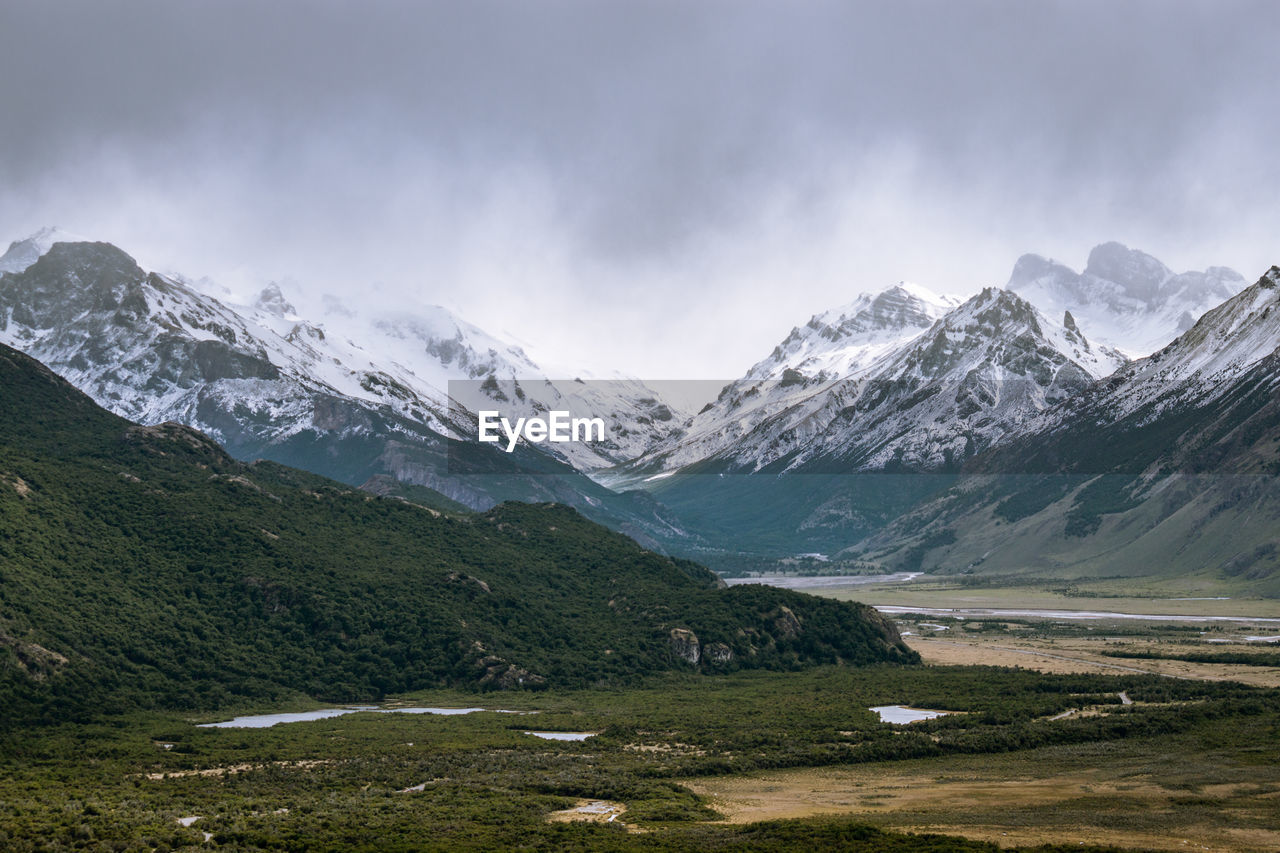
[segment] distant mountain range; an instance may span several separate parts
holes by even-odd
[[[1077,578],[1120,575],[1159,578],[1173,576],[1235,581],[1256,594],[1280,595],[1280,268],[1274,267],[1256,283],[1209,312],[1167,347],[1126,367],[1019,426],[998,445],[970,461],[965,478],[849,550],[896,567],[946,572],[980,572]]]
[[[265,458],[310,470],[355,485],[393,481],[430,489],[473,509],[486,509],[505,499],[567,503],[656,547],[651,531],[679,540],[680,526],[644,494],[619,495],[594,483],[561,458],[523,446],[511,455],[474,442],[474,414],[447,401],[448,381],[502,377],[528,390],[523,403],[531,410],[563,404],[564,395],[517,348],[502,344],[442,309],[367,319],[348,311],[347,326],[368,333],[359,341],[297,316],[277,286],[267,286],[251,306],[232,306],[197,290],[187,278],[144,271],[123,251],[107,243],[62,242],[60,232],[49,230],[13,245],[0,261],[0,340],[39,359],[116,414],[150,425],[172,420],[205,431],[240,459]],[[625,418],[638,445],[668,430],[670,410],[637,382],[609,384],[623,392],[609,401],[611,419]],[[588,468],[619,452],[618,446],[586,448],[575,461]]]
[[[1019,294],[1049,316],[1060,317],[1068,311],[1098,344],[1118,349],[1131,359],[1146,356],[1168,344],[1173,338],[1192,327],[1199,317],[1243,289],[1248,283],[1237,271],[1224,267],[1211,267],[1204,271],[1175,274],[1151,255],[1111,242],[1096,246],[1090,253],[1084,272],[1078,274],[1061,263],[1031,254],[1022,256],[1017,262],[1005,288]]]
[[[1183,424],[1175,438],[1263,415],[1245,414],[1280,339],[1263,282],[1253,286],[1225,267],[1175,274],[1151,256],[1111,242],[1094,248],[1083,273],[1033,254],[1018,259],[1005,289],[989,288],[963,301],[903,282],[811,318],[695,414],[637,379],[548,376],[519,349],[436,307],[385,316],[331,302],[321,318],[302,318],[279,286],[268,285],[246,305],[213,297],[208,283],[142,271],[122,250],[48,230],[13,245],[0,260],[0,339],[37,357],[114,412],[147,423],[175,420],[204,430],[242,459],[270,458],[386,494],[410,489],[480,510],[506,499],[563,502],[654,547],[691,555],[845,553],[892,566],[995,567],[989,548],[968,552],[963,529],[943,521],[958,512],[953,497],[976,477],[1113,475],[1097,454],[1117,453],[1134,462],[1115,430],[1137,428],[1151,444],[1156,422]],[[491,405],[517,417],[562,408],[609,422],[607,442],[519,447],[513,455],[474,442],[476,410]],[[1095,501],[1102,486],[1091,487],[1061,550],[1079,549],[1082,530],[1149,492],[1145,484],[1119,502]],[[1050,498],[1000,492],[1000,525],[1012,530],[1010,515],[1032,520]],[[1276,454],[1250,434],[1238,444],[1266,461]]]
[[[688,428],[624,465],[614,475],[614,482],[634,482],[636,475],[668,474],[704,460],[726,470],[801,470],[819,467],[848,471],[910,468],[914,470],[945,468],[985,448],[1030,415],[1059,402],[1094,380],[1111,374],[1134,353],[1144,355],[1188,329],[1202,313],[1243,289],[1245,281],[1225,267],[1175,276],[1152,257],[1111,242],[1094,248],[1085,275],[1031,254],[1018,260],[1006,291],[990,288],[963,302],[906,282],[811,318],[692,419]],[[1088,338],[1096,324],[1105,337]]]
[[[941,304],[899,287],[887,291],[841,325],[848,328],[873,315],[888,296],[903,308],[859,336],[850,348],[823,333],[832,326],[811,323],[788,338],[782,347],[695,417],[686,434],[627,464],[641,474],[699,461],[699,472],[785,471],[945,470],[986,447],[1017,424],[1112,371],[1125,360],[1117,352],[1092,346],[1074,325],[1064,326],[1051,322],[1014,293],[990,288],[943,314]],[[841,372],[828,372],[831,365],[851,351],[856,355],[840,362]]]
[[[644,486],[710,542],[732,541],[745,550],[808,552],[845,551],[967,474],[969,460],[1005,443],[1115,372],[1156,339],[1165,344],[1185,330],[1188,311],[1225,300],[1244,287],[1244,280],[1226,268],[1174,275],[1150,256],[1113,243],[1096,247],[1082,276],[1032,254],[1018,260],[1008,290],[989,288],[962,303],[905,282],[810,319],[693,418],[685,432],[659,442],[650,452],[596,476],[615,486]],[[1089,337],[1095,324],[1105,337],[1101,342]]]
[[[0,569],[4,607],[0,625],[0,732],[28,723],[160,707],[201,710],[308,695],[328,701],[370,700],[390,693],[448,685],[482,690],[620,684],[658,672],[714,673],[745,669],[917,660],[890,622],[869,607],[761,587],[730,589],[701,565],[657,555],[561,506],[504,504],[486,513],[443,513],[404,501],[381,499],[315,475],[269,462],[239,463],[206,436],[182,424],[136,425],[111,414],[36,361],[0,344]]]

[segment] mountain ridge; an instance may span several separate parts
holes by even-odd
[[[483,514],[453,514],[369,495],[312,474],[268,462],[242,463],[201,433],[181,424],[136,425],[110,413],[35,360],[0,344],[0,602],[0,692],[6,711],[3,727],[150,707],[202,710],[303,694],[328,701],[369,700],[393,692],[448,685],[477,690],[620,683],[651,673],[679,670],[702,672],[915,659],[887,620],[865,607],[764,588],[729,590],[707,568],[654,553],[562,506],[503,504]]]
[[[151,424],[173,419],[210,433],[241,459],[266,458],[315,471],[357,486],[387,473],[412,485],[428,487],[475,509],[486,509],[506,499],[568,503],[660,549],[684,536],[679,524],[648,496],[618,495],[594,483],[564,461],[522,444],[513,455],[476,445],[474,415],[447,403],[446,394],[398,362],[381,363],[359,345],[284,311],[255,310],[242,313],[194,289],[181,278],[145,272],[130,256],[109,243],[55,243],[28,268],[0,276],[0,341],[28,351],[119,414]],[[459,341],[461,326],[443,342],[457,344],[447,353],[456,360],[480,358]],[[637,408],[637,418],[652,410]]]
[[[1082,577],[1096,576],[1200,578],[1208,583],[1247,583],[1254,593],[1280,595],[1280,390],[1280,267],[1273,267],[1254,284],[1211,311],[1164,349],[1125,368],[1047,412],[969,464],[967,481],[922,502],[848,552],[889,565],[935,571]]]
[[[1096,342],[1120,350],[1132,358],[1147,356],[1190,328],[1201,315],[1242,290],[1248,284],[1240,274],[1228,267],[1212,266],[1203,271],[1176,274],[1153,256],[1111,241],[1094,247],[1088,258],[1084,272],[1078,273],[1061,263],[1033,254],[1024,254],[1016,262],[1005,287],[1024,296],[1043,311],[1057,317],[1068,311]]]

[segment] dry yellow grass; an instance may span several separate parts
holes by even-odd
[[[803,769],[684,781],[691,790],[708,797],[729,824],[826,815],[855,815],[870,822],[899,829],[950,834],[999,843],[1004,846],[1080,842],[1159,850],[1259,851],[1280,849],[1280,826],[1276,825],[1277,794],[1252,783],[1226,783],[1201,793],[1232,800],[1232,813],[1244,818],[1235,828],[1214,821],[1178,818],[1179,799],[1187,792],[1168,789],[1152,777],[1134,774],[1134,768],[1123,766],[1055,773],[1043,769],[1030,759],[1011,770],[1005,765],[997,773],[984,773],[978,761],[964,760],[944,766],[914,762],[902,769],[875,766]],[[1147,815],[1147,827],[1128,826],[1134,813]],[[1247,826],[1269,816],[1272,829]]]
[[[1171,660],[1108,657],[1102,653],[1112,646],[1105,636],[1047,640],[1043,638],[949,634],[946,639],[936,636],[909,636],[905,638],[910,646],[920,653],[925,663],[940,665],[986,665],[1016,667],[1048,673],[1089,673],[1112,674],[1127,672],[1146,673],[1205,680],[1230,680],[1261,687],[1280,687],[1280,668],[1229,664],[1216,664]],[[1205,645],[1183,646],[1126,638],[1125,647],[1132,650],[1147,650],[1167,654],[1182,651],[1214,651]]]
[[[1153,850],[1280,851],[1280,769],[1222,769],[1230,780],[1202,785],[1196,771],[1177,762],[1152,764],[1151,758],[1068,760],[1066,767],[1035,752],[1010,757],[952,756],[944,759],[846,767],[800,769],[688,780],[683,784],[708,798],[728,823],[847,814],[890,828],[957,835],[1007,846],[1090,843]],[[1149,673],[1184,678],[1237,681],[1259,686],[1280,686],[1280,668],[1105,656],[1108,649],[1165,653],[1214,651],[1221,647],[1129,636],[1119,640],[1105,636],[1055,637],[968,633],[958,630],[905,638],[927,664],[1012,666],[1049,673]],[[1214,800],[1212,807],[1196,808],[1197,797]],[[1098,711],[1082,707],[1074,713],[1088,715]]]

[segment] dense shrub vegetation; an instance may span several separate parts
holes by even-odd
[[[452,514],[376,497],[274,463],[241,464],[204,436],[182,426],[137,427],[109,414],[37,364],[10,349],[0,351],[0,702],[8,711],[5,724],[143,707],[213,708],[299,692],[325,700],[368,700],[393,692],[453,684],[483,689],[628,682],[642,675],[678,668],[716,671],[915,659],[889,624],[869,608],[765,588],[722,589],[712,573],[696,564],[657,555],[561,506],[506,504],[482,515]]]

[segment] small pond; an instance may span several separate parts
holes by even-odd
[[[945,715],[952,712],[942,711],[917,709],[899,705],[873,706],[869,710],[876,712],[883,723],[906,724],[931,719]]]
[[[359,712],[398,713],[444,715],[459,715],[494,710],[476,707],[468,708],[399,707],[383,708],[372,706],[356,706],[345,708],[332,708],[301,712],[267,714],[237,717],[231,720],[214,723],[199,724],[199,727],[230,728],[259,728],[268,727],[283,723],[299,722],[323,719]],[[496,710],[497,713],[520,713],[511,711]]]

